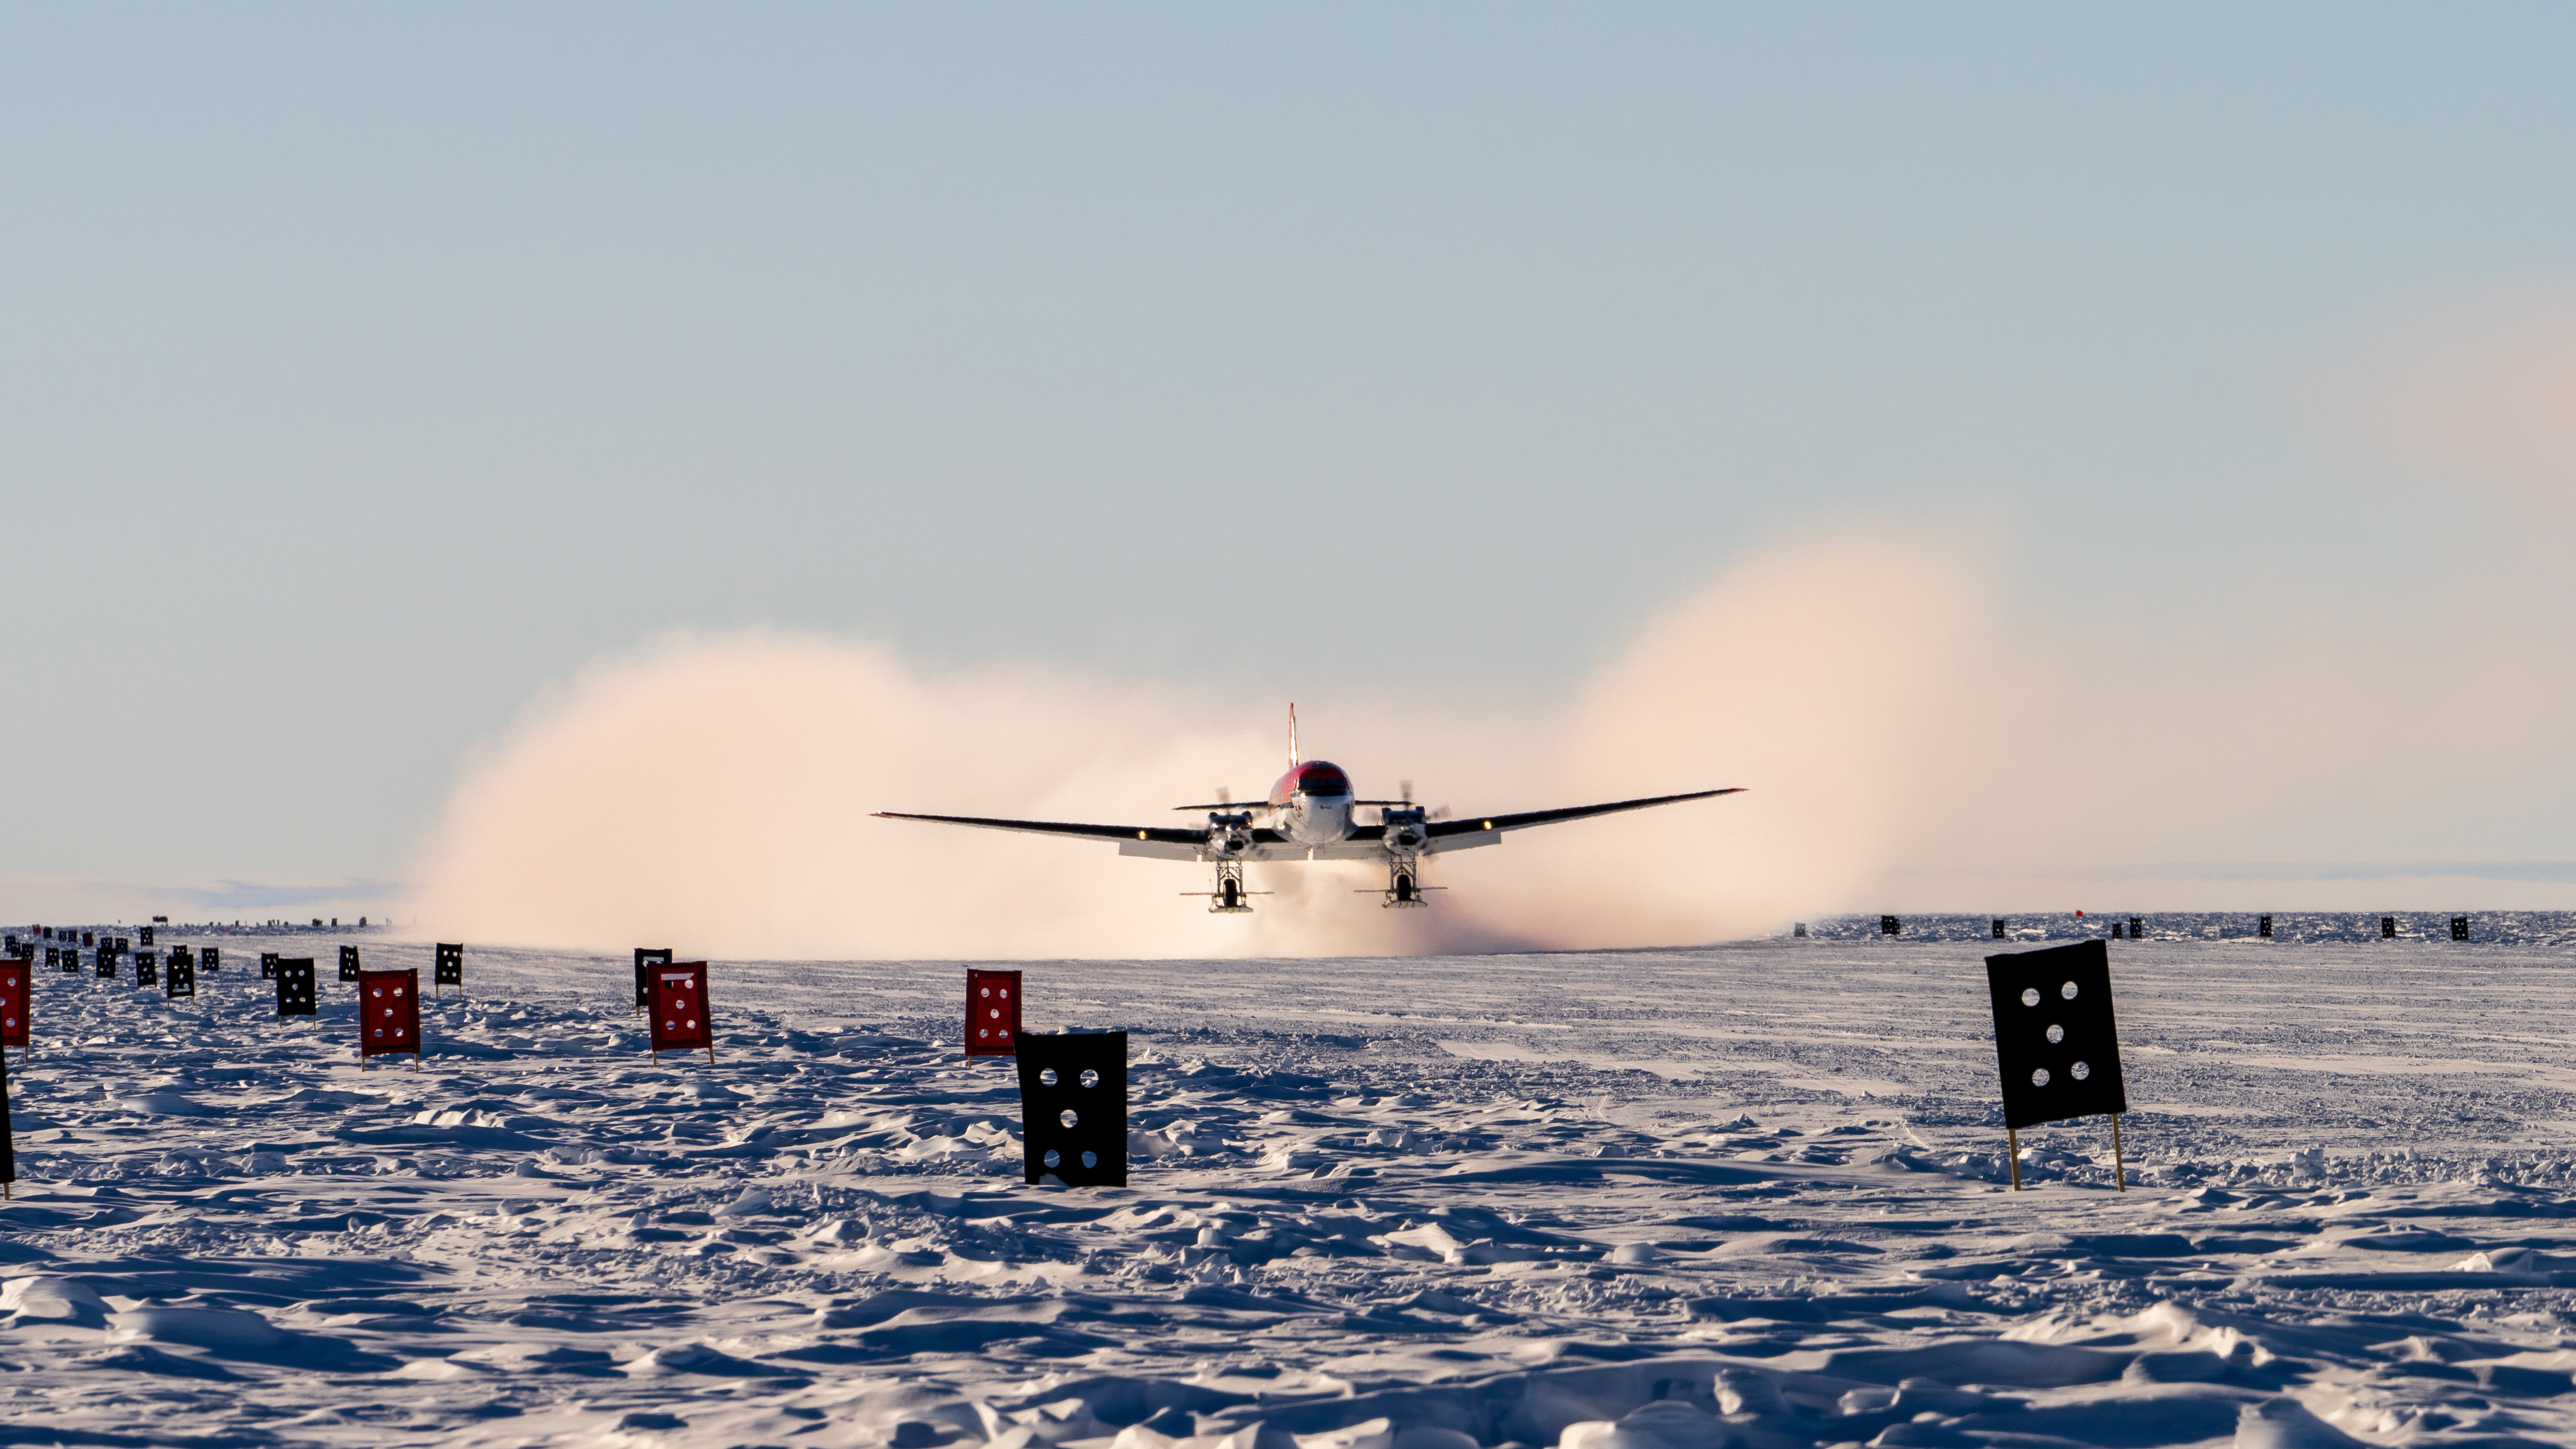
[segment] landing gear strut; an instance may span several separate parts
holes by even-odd
[[[1252,892],[1246,888],[1243,877],[1243,862],[1235,859],[1216,862],[1216,888],[1207,894],[1211,900],[1210,911],[1214,913],[1246,913],[1253,909],[1249,902],[1249,896],[1268,892]]]
[[[1429,905],[1423,892],[1438,888],[1422,886],[1419,877],[1418,857],[1399,857],[1391,862],[1389,881],[1384,893],[1383,905],[1388,908],[1416,908]]]

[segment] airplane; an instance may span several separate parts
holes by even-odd
[[[1423,855],[1497,844],[1507,831],[1738,793],[1742,786],[1571,807],[1454,819],[1441,818],[1413,804],[1411,782],[1403,782],[1398,800],[1359,800],[1346,772],[1329,762],[1300,760],[1294,707],[1289,710],[1289,770],[1274,783],[1266,803],[1236,809],[1228,791],[1219,788],[1216,803],[1173,807],[1180,812],[1206,812],[1204,827],[1136,827],[879,811],[875,818],[920,821],[1120,842],[1120,855],[1213,863],[1216,888],[1206,894],[1212,913],[1250,912],[1248,891],[1242,869],[1247,861],[1334,860],[1383,861],[1389,872],[1382,905],[1401,909],[1428,905],[1420,872]],[[1378,810],[1375,821],[1361,821],[1354,812],[1362,807]]]

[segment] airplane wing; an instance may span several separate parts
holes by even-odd
[[[1438,851],[1498,843],[1502,832],[1614,813],[1740,793],[1743,787],[1728,788],[1572,807],[1431,822],[1425,850]]]
[[[1181,829],[1162,827],[1141,827],[885,812],[875,812],[877,818],[925,821],[1012,831],[1196,847],[1207,841],[1207,828]]]
[[[883,812],[875,812],[877,818],[925,821],[991,829],[1118,841],[1121,855],[1178,860],[1200,860],[1209,834],[1206,828],[1135,827],[1061,822]],[[1252,846],[1242,859],[1289,858],[1305,854],[1303,848],[1283,851],[1284,837],[1272,829],[1249,830]]]

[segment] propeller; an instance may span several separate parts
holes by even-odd
[[[1408,806],[1413,802],[1414,782],[1409,779],[1399,780],[1399,797]]]
[[[1221,805],[1228,805],[1232,804],[1230,788],[1220,785],[1214,790],[1215,800]]]

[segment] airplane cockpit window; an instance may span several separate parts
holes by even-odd
[[[1329,766],[1309,766],[1301,772],[1297,785],[1298,790],[1311,795],[1338,795],[1351,793],[1352,788],[1346,775],[1337,768]]]

